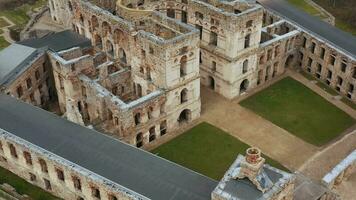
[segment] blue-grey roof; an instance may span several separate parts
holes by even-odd
[[[211,193],[216,186],[217,182],[209,178],[147,152],[128,145],[98,132],[94,131],[73,123],[41,109],[19,101],[6,95],[0,95],[0,128],[5,130],[25,140],[65,159],[140,194],[154,200],[211,200]]]
[[[41,38],[25,40],[17,43],[34,48],[48,48],[56,52],[68,49],[75,47],[79,47],[83,48],[92,46],[91,45],[91,41],[85,37],[74,32],[69,30],[65,30],[67,31],[64,31],[52,34],[46,36]]]
[[[264,7],[271,10],[295,23],[302,28],[320,37],[329,42],[333,45],[339,48],[344,51],[355,59],[356,59],[356,37],[333,26],[323,21],[316,17],[310,15],[301,10],[294,7],[284,0],[258,0],[259,3]]]
[[[0,85],[4,84],[9,81],[10,81],[20,73],[37,57],[40,52],[36,49],[29,47],[17,44],[13,44],[1,51],[0,52]]]

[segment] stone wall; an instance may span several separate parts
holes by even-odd
[[[8,170],[21,177],[30,183],[39,187],[51,193],[64,199],[81,200],[83,199],[94,200],[100,199],[105,200],[110,200],[121,199],[125,200],[134,199],[148,199],[134,192],[85,169],[75,164],[61,158],[45,150],[35,146],[15,136],[10,133],[0,129],[0,166]]]
[[[46,107],[50,101],[54,100],[56,95],[55,88],[53,88],[53,77],[51,72],[52,70],[51,66],[48,62],[47,57],[45,52],[38,52],[37,56],[33,60],[28,63],[29,66],[25,67],[26,70],[19,76],[9,82],[9,84],[4,84],[2,89],[4,93],[16,97],[25,102],[41,107]]]
[[[355,150],[351,153],[343,160],[337,165],[327,174],[323,177],[322,182],[324,185],[331,189],[340,184],[350,176],[354,173],[356,173],[356,150]]]

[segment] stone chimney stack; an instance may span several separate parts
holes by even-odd
[[[257,188],[258,189],[264,193],[264,192],[272,186],[272,183],[264,173],[263,167],[265,162],[265,158],[261,157],[261,153],[260,149],[253,147],[246,149],[246,155],[244,161],[243,159],[240,165],[241,165],[239,171],[233,178],[235,179],[239,179],[248,178]],[[261,182],[262,178],[263,180],[263,185]]]
[[[250,164],[255,165],[259,163],[263,158],[261,156],[261,151],[259,149],[255,148],[251,147],[253,148],[248,148],[246,151],[246,161]]]

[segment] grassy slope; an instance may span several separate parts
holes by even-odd
[[[25,194],[29,195],[32,199],[37,200],[53,200],[60,199],[53,196],[40,188],[37,187],[32,185],[21,178],[10,172],[0,167],[0,184],[7,183],[14,187],[19,194]]]
[[[266,89],[241,102],[241,105],[253,111],[277,125],[283,128],[302,139],[312,144],[320,146],[328,142],[340,134],[355,123],[354,119],[315,93],[302,84],[289,77],[280,81]]]
[[[239,153],[244,155],[246,150],[249,146],[234,137],[219,129],[207,123],[202,123],[171,141],[162,145],[151,152],[157,154],[160,156],[212,178],[217,180],[221,179],[224,174],[236,158]],[[266,158],[268,163],[281,169],[286,169],[275,161],[267,157]]]
[[[0,36],[0,50],[8,46],[9,44],[4,38],[3,36]]]
[[[29,4],[25,4],[21,6],[14,9],[2,10],[0,12],[0,16],[5,16],[7,17],[13,22],[17,25],[22,27],[25,26],[30,18],[28,17],[26,13],[32,10],[33,11],[43,6],[47,3],[47,0],[37,0],[35,4],[31,5]]]
[[[336,5],[334,8],[331,2],[330,4],[330,0],[312,0],[318,4],[333,15],[336,19],[336,26],[341,29],[350,33],[356,36],[356,10],[355,12],[356,5],[356,1],[354,0],[344,0],[342,1],[336,0]]]
[[[316,3],[332,14],[336,19],[335,25],[339,28],[344,31],[349,32],[354,35],[356,35],[356,26],[352,24],[352,20],[355,20],[355,18],[351,19],[349,15],[356,15],[355,10],[356,3],[353,3],[354,0],[350,0],[338,1],[335,8],[330,4],[330,0],[312,0]],[[287,0],[288,2],[297,7],[314,16],[318,16],[321,18],[326,18],[326,16],[320,16],[321,14],[315,8],[311,6],[303,0]]]
[[[320,12],[313,7],[307,3],[303,0],[287,0],[289,3],[303,10],[311,15],[316,16],[321,14]]]

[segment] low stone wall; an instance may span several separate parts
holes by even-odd
[[[327,174],[323,177],[322,182],[323,184],[329,188],[332,188],[338,185],[344,180],[346,180],[352,173],[356,173],[356,150],[355,150],[350,154],[343,160],[337,165]]]
[[[311,0],[305,0],[307,3],[316,9],[320,12],[327,16],[328,17],[326,21],[328,23],[334,26],[335,24],[335,17],[330,13],[323,8],[319,5],[313,1]]]

